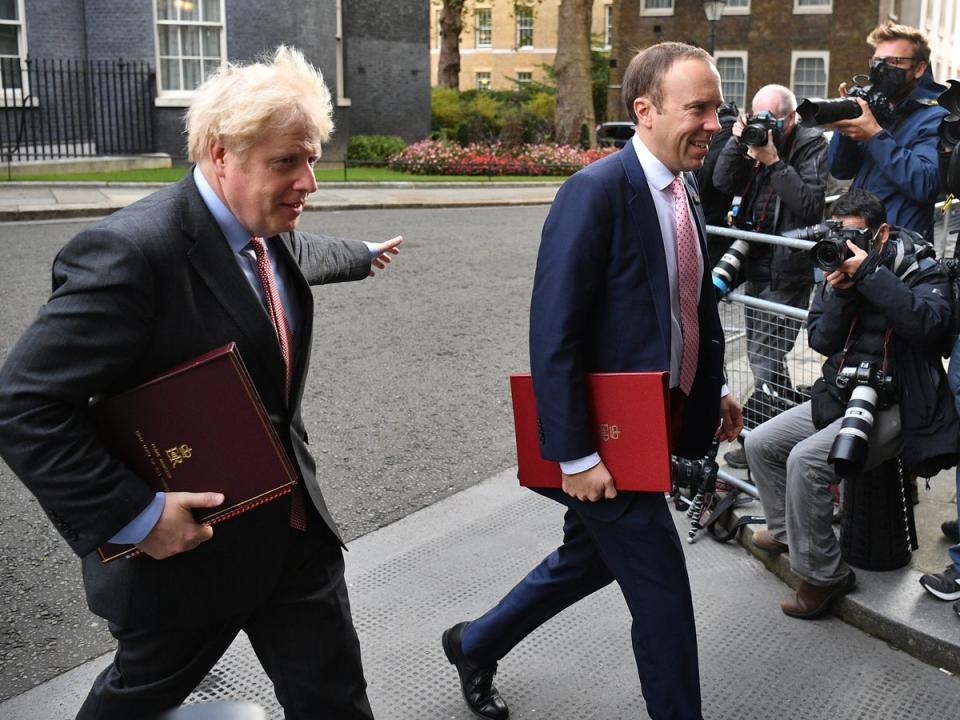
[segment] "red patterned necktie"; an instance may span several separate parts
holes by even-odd
[[[266,308],[276,333],[286,368],[286,389],[288,397],[292,387],[293,373],[292,350],[292,332],[274,279],[273,270],[267,251],[265,240],[261,237],[252,237],[251,241],[256,257],[257,272],[266,298]],[[301,531],[306,529],[306,512],[302,488],[297,484],[291,493],[290,526]]]
[[[678,279],[682,344],[679,387],[684,394],[689,396],[697,370],[699,341],[699,326],[697,293],[701,278],[698,265],[697,236],[691,220],[682,177],[677,176],[671,186],[675,202]]]

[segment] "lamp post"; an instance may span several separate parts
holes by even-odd
[[[709,50],[712,57],[715,53],[715,48],[716,28],[717,24],[722,17],[727,3],[726,0],[704,0],[703,5],[706,17],[710,24],[710,37]]]

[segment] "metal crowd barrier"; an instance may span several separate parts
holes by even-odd
[[[807,345],[807,310],[763,300],[733,291],[718,306],[726,342],[726,369],[729,388],[747,412],[745,434],[753,427],[808,398],[809,389],[820,375],[825,358]],[[813,242],[717,226],[707,226],[707,232],[712,235],[801,249],[811,249]],[[766,392],[757,388],[750,362],[750,355],[767,358],[782,356],[784,373],[774,373],[774,378],[766,383]],[[944,202],[935,205],[943,216],[942,232],[936,234],[935,243],[938,256],[943,257],[951,244],[949,232],[951,213],[942,213]],[[718,477],[755,497],[759,494],[754,485],[721,468]],[[757,329],[756,337],[751,338],[751,352],[747,351],[747,322]],[[837,196],[827,197],[828,204],[836,200]],[[821,285],[815,285],[813,293],[821,291]]]

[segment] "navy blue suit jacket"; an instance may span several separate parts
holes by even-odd
[[[568,179],[560,189],[543,228],[532,297],[530,331],[531,365],[541,431],[541,453],[545,459],[567,461],[586,456],[597,450],[587,407],[584,378],[585,372],[666,371],[670,369],[670,298],[664,247],[656,211],[643,170],[631,144],[624,149],[586,167]],[[700,344],[697,375],[684,411],[682,430],[675,442],[675,453],[688,457],[701,457],[706,453],[719,422],[719,403],[723,377],[723,336],[707,258],[703,213],[693,177],[688,173],[684,177],[705,261],[699,306]]]

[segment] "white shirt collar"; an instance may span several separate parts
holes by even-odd
[[[677,176],[660,161],[643,143],[638,134],[634,134],[632,138],[632,144],[649,185],[661,191],[667,190]]]

